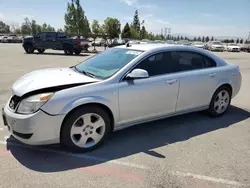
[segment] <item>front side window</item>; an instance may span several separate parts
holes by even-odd
[[[46,34],[47,33],[40,33],[36,36],[39,38],[45,38]]]
[[[171,56],[171,52],[163,52],[151,56],[148,58],[142,61],[136,68],[142,69],[147,71],[149,75],[150,76],[163,75],[161,74],[173,73],[178,71],[178,61],[177,61]]]
[[[125,48],[112,48],[110,49],[105,51],[90,58],[79,64],[75,66],[76,70],[80,72],[86,72],[94,76],[95,77],[102,79],[106,79],[113,75],[117,72],[127,64],[143,52],[143,51],[127,49]]]

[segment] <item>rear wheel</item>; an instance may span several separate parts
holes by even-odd
[[[29,54],[33,53],[35,50],[33,46],[34,45],[29,44],[25,44],[24,47],[25,52]]]
[[[77,56],[78,55],[81,53],[81,50],[77,49],[75,49],[74,52]]]
[[[217,90],[214,94],[210,103],[209,107],[208,112],[210,116],[215,117],[222,116],[228,109],[230,105],[231,101],[231,96],[232,94],[230,88],[227,86],[223,86],[218,89]]]
[[[61,137],[61,142],[67,147],[73,151],[82,152],[90,151],[100,146],[105,140],[108,136],[111,130],[111,121],[106,111],[96,106],[90,105],[92,106],[86,106],[78,109],[71,114],[67,118],[64,122],[62,126]]]
[[[38,49],[36,50],[40,53],[44,53],[45,49]]]

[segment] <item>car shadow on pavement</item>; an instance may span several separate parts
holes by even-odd
[[[48,53],[47,52],[41,53],[35,52],[32,54],[27,54],[30,55],[49,55],[54,56],[52,55],[57,56],[80,56],[85,57],[86,56],[90,56],[90,53],[87,53],[87,52],[83,54],[84,53],[77,55],[75,54],[69,55],[62,53],[56,53],[52,52]]]
[[[248,111],[239,108],[235,106],[231,106],[228,112],[224,116],[217,118],[210,118],[202,112],[183,115],[166,119],[138,125],[130,128],[115,132],[103,146],[91,152],[80,154],[74,154],[70,153],[65,149],[58,146],[52,146],[28,147],[11,139],[7,140],[7,148],[18,161],[24,166],[30,169],[41,172],[56,172],[87,167],[130,156],[135,154],[142,153],[161,159],[166,157],[152,150],[156,148],[179,142],[184,142],[189,139],[197,136],[228,127],[249,118],[250,114]],[[12,143],[19,143],[16,145]],[[243,124],[238,124],[239,126]]]

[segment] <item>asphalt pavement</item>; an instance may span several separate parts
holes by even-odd
[[[217,55],[230,62],[240,66],[243,79],[241,90],[237,97],[232,100],[232,105],[226,115],[220,118],[210,118],[201,112],[170,118],[164,120],[143,124],[114,133],[105,145],[93,152],[81,154],[73,154],[57,145],[49,146],[32,147],[20,143],[11,137],[0,119],[0,187],[6,188],[25,187],[47,188],[54,187],[76,188],[80,187],[99,188],[147,188],[215,188],[220,187],[225,188],[250,187],[250,101],[249,97],[250,85],[250,53],[244,53],[218,52]],[[61,52],[48,50],[45,54],[25,54],[20,44],[0,44],[0,107],[5,104],[10,95],[11,84],[19,77],[33,70],[51,67],[62,67],[74,65],[93,55],[84,53],[80,56],[66,56]]]

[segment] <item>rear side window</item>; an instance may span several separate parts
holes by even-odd
[[[216,67],[217,66],[215,61],[210,58],[204,56],[205,64],[207,68]]]
[[[67,38],[66,34],[64,33],[58,33],[58,36],[56,37],[61,38]]]
[[[56,38],[56,33],[52,32],[48,32],[47,34],[46,32],[46,38]]]
[[[179,70],[182,71],[194,70],[206,68],[216,67],[216,63],[211,59],[203,55],[197,53],[191,52],[180,52],[176,51],[178,52],[172,52],[172,57],[175,57],[173,58],[178,59],[179,65]]]

